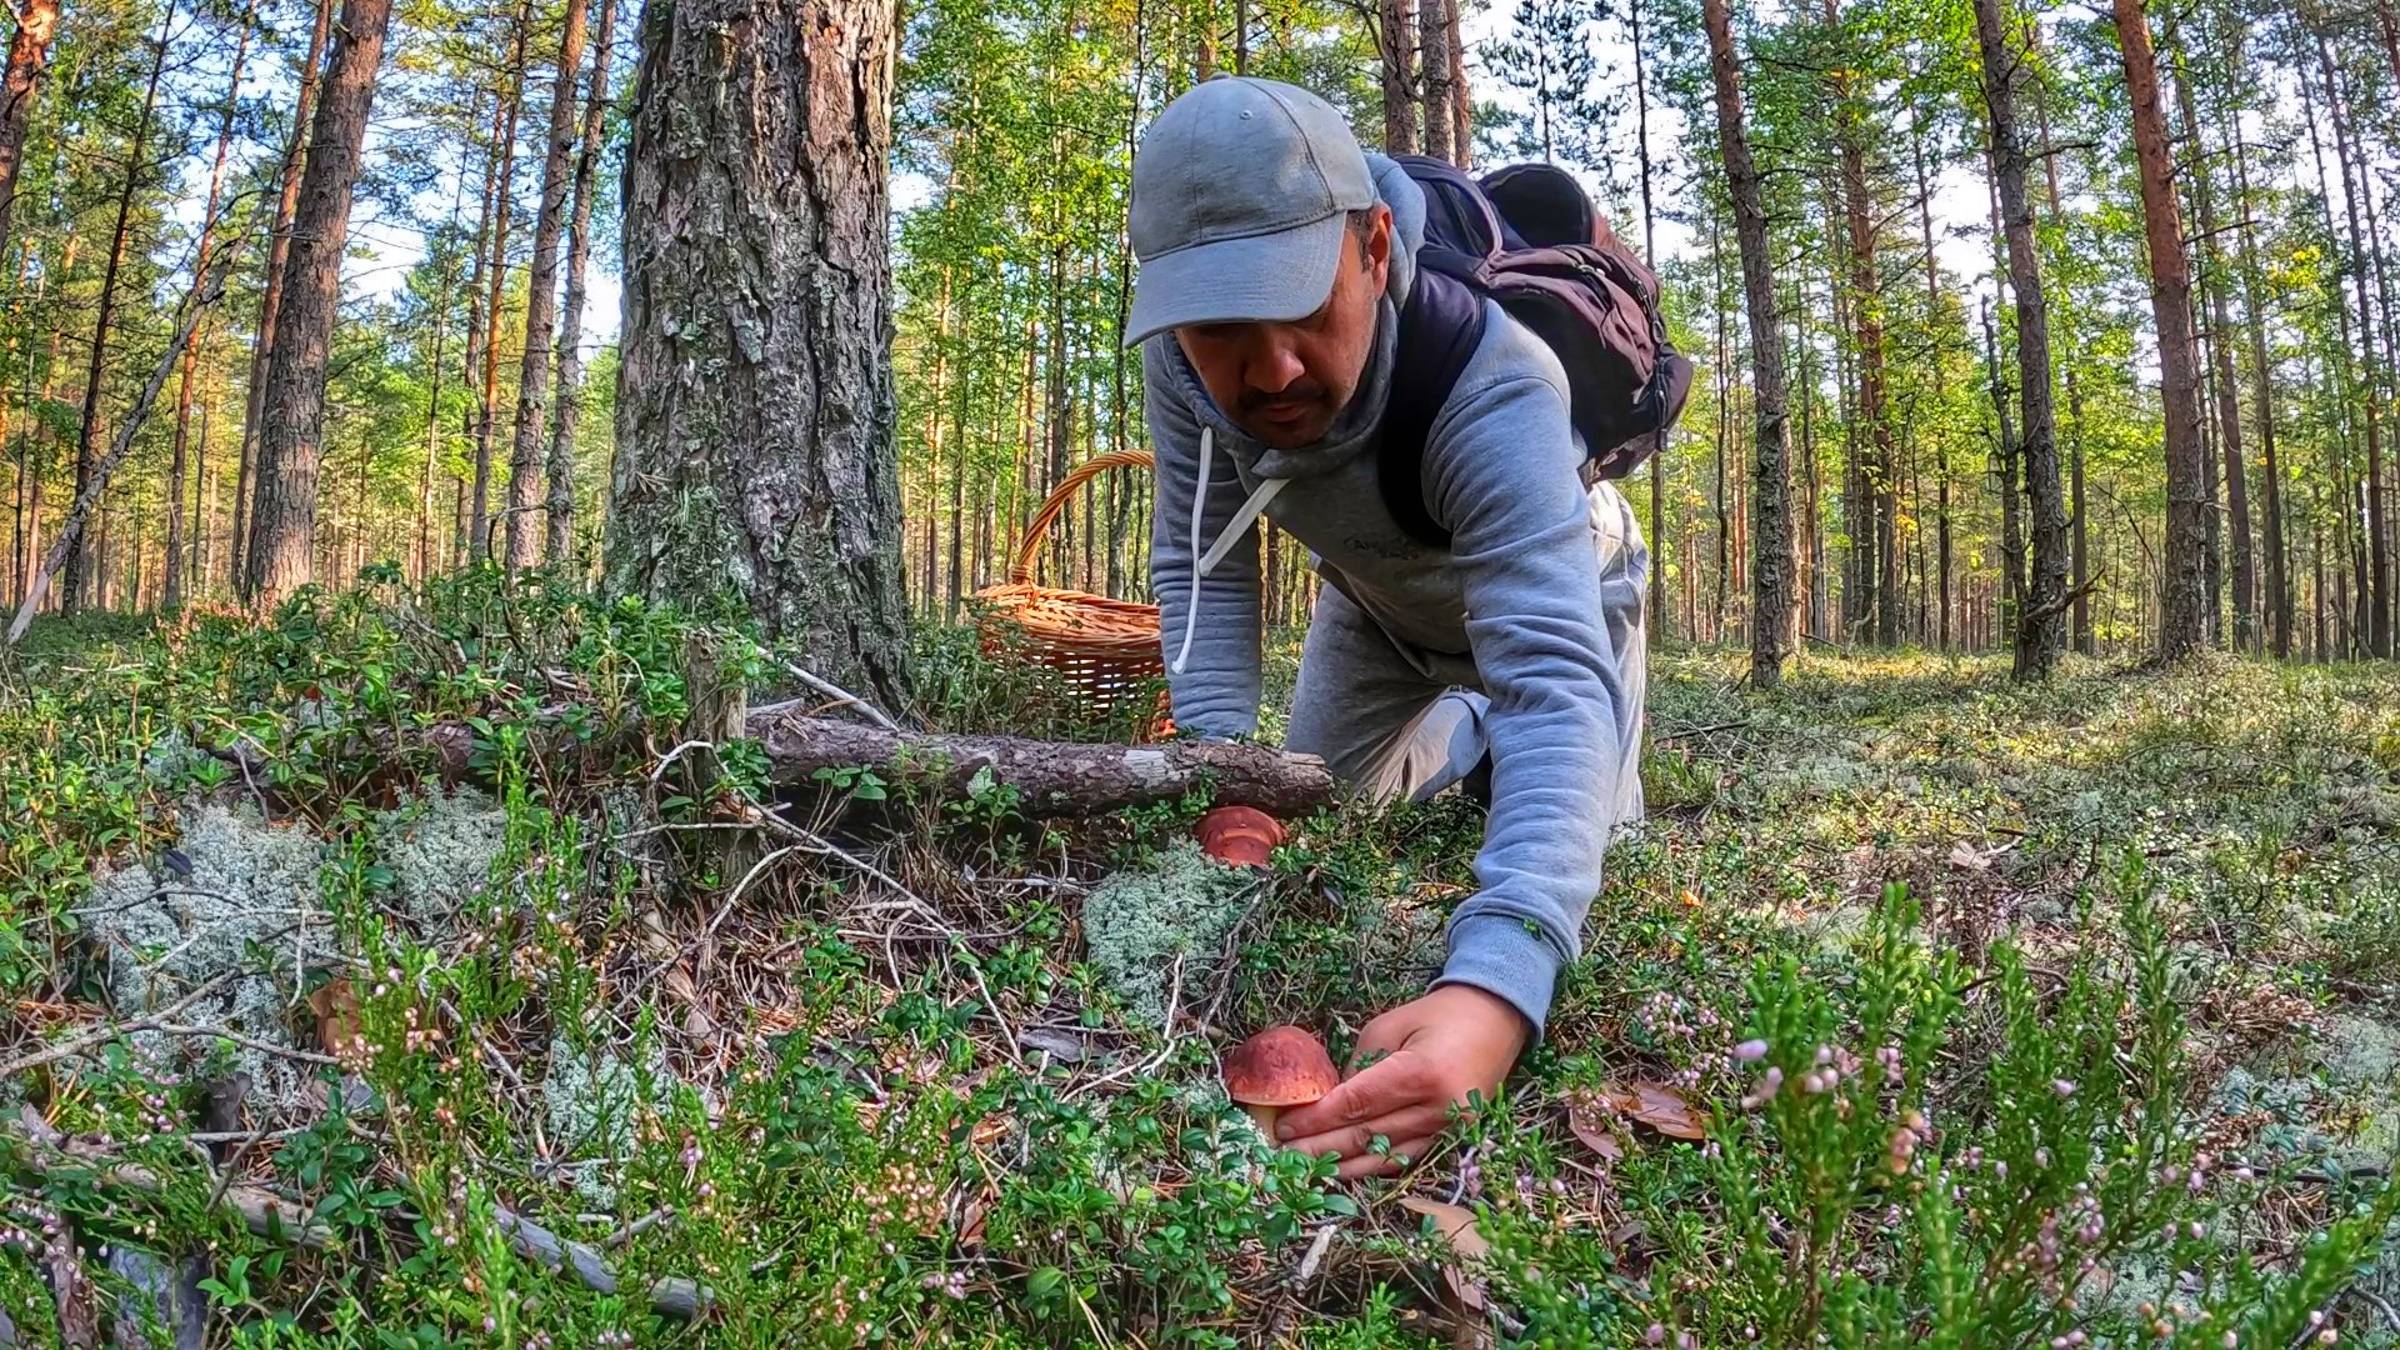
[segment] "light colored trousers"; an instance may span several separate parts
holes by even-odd
[[[1319,755],[1351,790],[1376,802],[1427,799],[1475,771],[1489,747],[1485,724],[1490,705],[1471,657],[1403,649],[1336,586],[1321,587],[1308,630],[1286,738],[1287,748]],[[1621,740],[1619,822],[1637,819],[1642,813],[1639,771],[1641,711],[1646,693],[1645,603],[1650,557],[1633,510],[1612,482],[1601,481],[1590,492],[1593,543],[1599,558],[1606,633],[1629,706],[1614,719],[1632,731]]]

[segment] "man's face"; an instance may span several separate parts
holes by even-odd
[[[1345,239],[1331,292],[1325,304],[1308,317],[1290,323],[1228,323],[1176,327],[1177,341],[1213,400],[1235,425],[1267,447],[1292,450],[1322,439],[1357,389],[1373,344],[1378,299],[1385,290],[1390,261],[1391,219],[1388,208],[1377,205],[1363,238],[1354,230]]]

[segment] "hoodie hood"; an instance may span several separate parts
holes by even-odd
[[[1325,436],[1306,446],[1282,450],[1261,445],[1227,419],[1205,389],[1170,331],[1150,339],[1196,418],[1252,477],[1286,479],[1323,474],[1353,457],[1369,444],[1386,408],[1396,346],[1398,315],[1413,284],[1417,252],[1423,242],[1426,208],[1422,190],[1393,159],[1371,152],[1367,158],[1380,201],[1391,210],[1396,238],[1385,293],[1378,303],[1375,338],[1358,387]]]

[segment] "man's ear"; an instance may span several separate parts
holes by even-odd
[[[1394,244],[1395,227],[1390,207],[1379,202],[1373,208],[1374,220],[1366,242],[1366,256],[1367,270],[1375,292],[1380,293],[1388,281],[1390,261]]]

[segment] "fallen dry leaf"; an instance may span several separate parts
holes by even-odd
[[[350,1047],[358,1032],[358,1000],[348,977],[335,977],[308,994],[307,1002],[316,1019],[320,1044],[331,1053]]]
[[[1477,1230],[1475,1216],[1471,1210],[1459,1205],[1412,1196],[1402,1198],[1399,1203],[1411,1212],[1430,1218],[1456,1255],[1466,1260],[1478,1260],[1489,1254],[1489,1246]],[[1454,1263],[1444,1263],[1443,1274],[1452,1293],[1467,1309],[1479,1311],[1486,1305],[1481,1284],[1470,1278]]]
[[[1669,1137],[1690,1140],[1700,1140],[1706,1137],[1705,1120],[1697,1110],[1671,1089],[1655,1083],[1639,1081],[1627,1089],[1614,1090],[1606,1095],[1619,1112]]]
[[[1625,1152],[1624,1144],[1617,1134],[1609,1109],[1601,1099],[1580,1095],[1569,1099],[1568,1122],[1574,1135],[1601,1157],[1612,1162],[1621,1160]]]
[[[1948,856],[1948,862],[1954,867],[1970,871],[1989,871],[1991,859],[1969,841],[1961,840],[1955,842]]]

